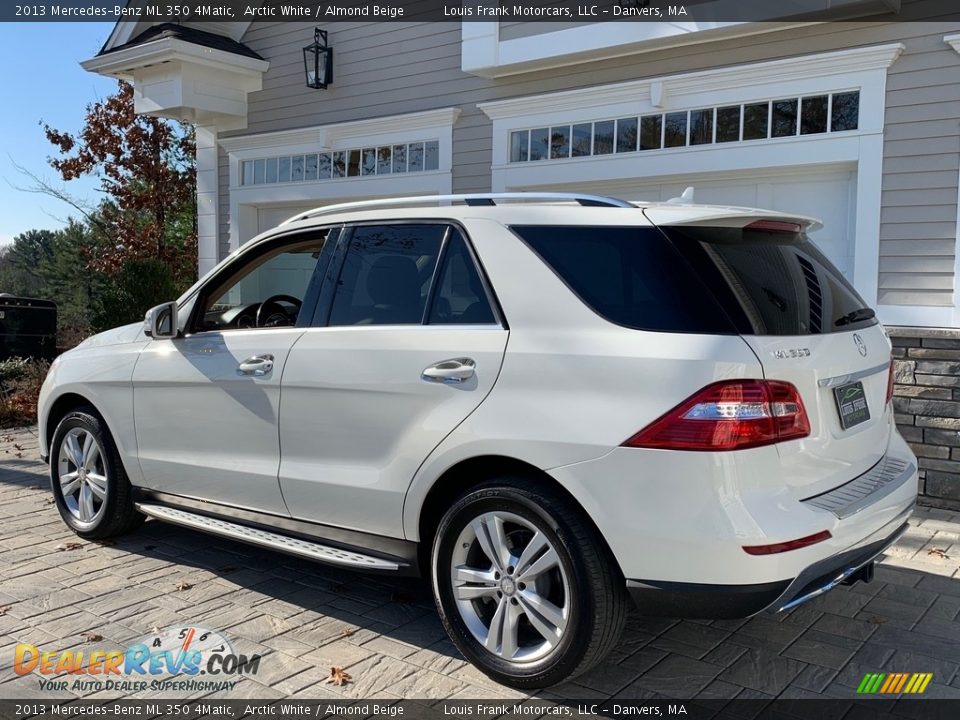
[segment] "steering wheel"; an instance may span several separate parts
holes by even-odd
[[[255,326],[259,328],[280,326],[290,324],[291,319],[298,313],[302,305],[302,301],[295,297],[283,294],[278,294],[269,297],[261,303],[257,310]],[[279,303],[285,303],[293,306],[293,313],[289,312]]]

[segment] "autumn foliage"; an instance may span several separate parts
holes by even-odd
[[[131,260],[158,259],[168,266],[177,285],[189,284],[196,270],[195,190],[196,184],[194,135],[190,126],[134,113],[133,86],[121,81],[117,93],[87,107],[83,129],[77,134],[59,131],[44,124],[45,135],[61,154],[48,162],[66,182],[86,175],[98,176],[105,198],[91,220],[101,240],[91,245],[88,259],[91,269],[109,274],[118,272]]]

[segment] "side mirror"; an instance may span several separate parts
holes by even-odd
[[[176,302],[169,302],[154,307],[146,312],[144,322],[144,334],[155,339],[176,338],[179,332],[177,312],[178,308]]]

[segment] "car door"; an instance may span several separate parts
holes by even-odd
[[[278,484],[279,453],[278,424],[281,373],[290,350],[313,314],[318,287],[317,267],[327,243],[327,231],[317,231],[310,236],[265,243],[241,255],[210,279],[198,294],[181,337],[153,340],[143,351],[133,373],[134,413],[140,463],[147,489],[286,516],[287,512]]]
[[[282,382],[280,485],[288,507],[294,518],[402,538],[402,507],[405,493],[419,465],[437,445],[485,399],[498,377],[509,332],[464,233],[448,223],[361,224],[348,230],[341,241],[340,259],[331,265],[332,281],[324,284],[314,323],[298,340],[288,359]]]

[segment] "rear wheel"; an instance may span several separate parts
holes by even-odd
[[[506,478],[481,485],[461,497],[446,513],[437,532],[432,555],[432,572],[435,597],[445,628],[461,652],[484,673],[499,682],[519,688],[536,688],[556,684],[591,668],[605,656],[620,637],[627,605],[624,582],[608,551],[580,510],[556,493],[549,492],[524,478]]]
[[[79,536],[89,539],[105,538],[126,532],[140,524],[145,517],[134,509],[131,487],[111,435],[102,420],[91,409],[81,408],[67,414],[56,428],[51,445],[50,468],[53,494],[58,509],[65,522]]]

